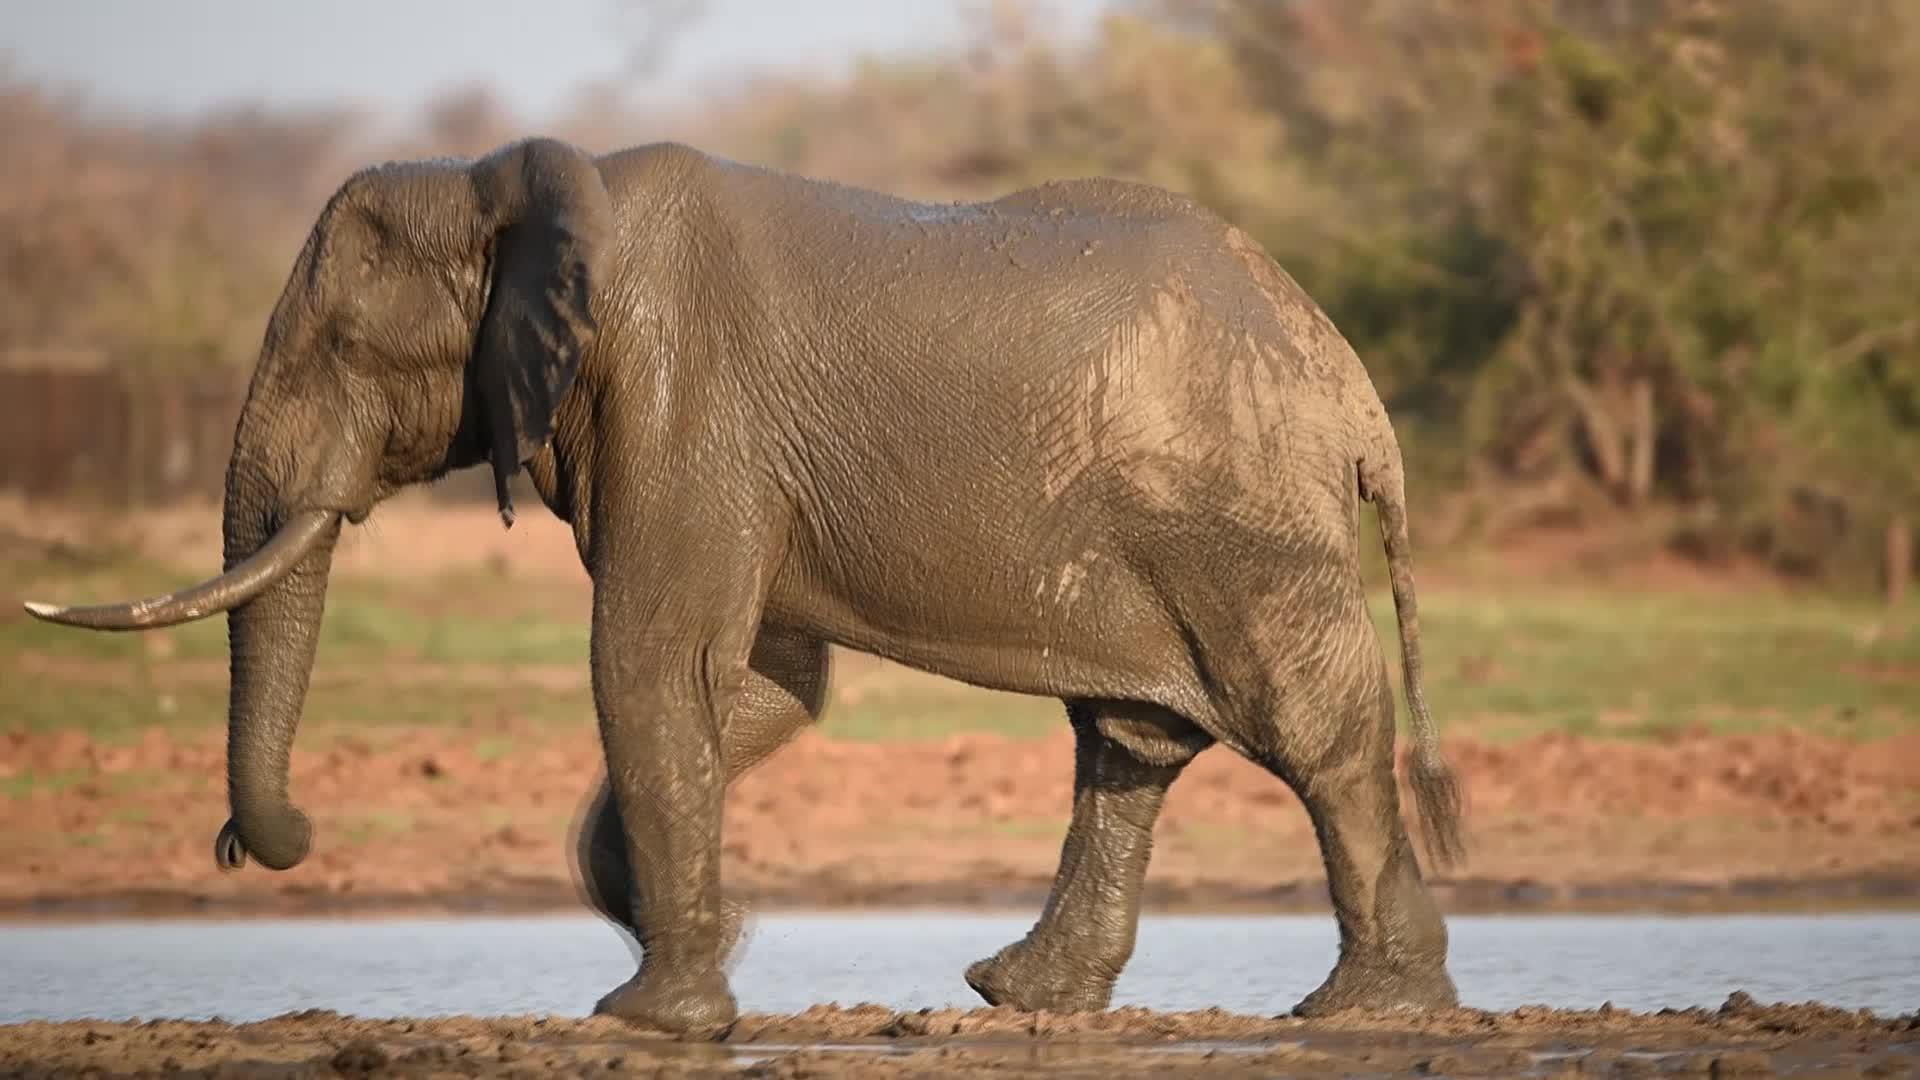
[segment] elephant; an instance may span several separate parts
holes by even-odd
[[[831,648],[859,651],[978,687],[1061,699],[1074,739],[1073,800],[1056,876],[1032,930],[963,973],[983,1000],[1024,1010],[1102,1010],[1132,953],[1156,821],[1170,784],[1216,742],[1270,772],[1301,798],[1319,845],[1340,942],[1337,963],[1293,1012],[1454,1006],[1446,926],[1403,823],[1394,757],[1396,698],[1361,574],[1361,503],[1374,507],[1394,606],[1412,740],[1408,777],[1429,862],[1464,859],[1463,806],[1424,697],[1403,461],[1391,420],[1361,360],[1327,315],[1253,238],[1193,198],[1151,185],[1103,177],[1057,180],[974,202],[926,202],[775,170],[663,141],[596,154],[559,138],[530,135],[474,159],[391,161],[352,173],[320,210],[269,318],[234,433],[222,504],[223,572],[204,583],[140,601],[84,606],[26,605],[41,620],[99,630],[142,630],[225,613],[229,628],[228,819],[214,844],[220,867],[293,868],[310,850],[311,824],[290,798],[288,776],[336,539],[395,493],[466,467],[490,466],[503,526],[512,528],[520,473],[571,533],[592,587],[589,668],[607,779],[579,850],[594,902],[641,945],[636,971],[594,1009],[679,1038],[719,1037],[739,1015],[725,956],[739,925],[721,890],[720,834],[727,783],[822,715]]]

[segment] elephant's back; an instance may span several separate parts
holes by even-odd
[[[745,269],[745,286],[792,302],[806,324],[788,340],[832,341],[833,377],[942,413],[959,441],[996,443],[1025,479],[1057,492],[1086,474],[1122,470],[1131,490],[1162,504],[1177,491],[1236,491],[1257,501],[1299,498],[1294,481],[1309,475],[1332,487],[1311,494],[1346,501],[1344,462],[1355,452],[1353,405],[1372,391],[1357,358],[1322,310],[1250,237],[1187,196],[1144,184],[1101,178],[1049,182],[980,202],[931,203],[704,158],[692,167]]]
[[[906,293],[923,281],[941,282],[936,288],[951,300],[959,286],[987,293],[1083,287],[1105,275],[1124,275],[1135,282],[1193,270],[1219,247],[1227,223],[1193,198],[1151,185],[1107,178],[1052,181],[982,201],[931,202],[726,160],[670,141],[631,149],[600,159],[599,167],[619,203],[650,204],[635,215],[653,221],[659,204],[668,203],[706,246],[725,250],[748,263],[775,264],[788,276]]]

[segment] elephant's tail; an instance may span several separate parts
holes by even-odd
[[[1376,505],[1397,619],[1405,694],[1411,715],[1415,746],[1410,769],[1410,780],[1422,826],[1422,835],[1430,860],[1442,868],[1465,860],[1462,798],[1456,778],[1440,751],[1438,735],[1424,696],[1418,619],[1405,500],[1403,472],[1397,454],[1387,455],[1387,462],[1360,462],[1360,494]]]

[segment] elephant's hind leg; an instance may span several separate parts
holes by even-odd
[[[1421,876],[1401,813],[1393,767],[1394,699],[1384,666],[1376,658],[1357,674],[1331,658],[1366,654],[1351,650],[1330,649],[1317,655],[1328,658],[1320,694],[1296,684],[1293,694],[1315,701],[1315,717],[1294,717],[1272,732],[1274,751],[1263,763],[1292,786],[1306,807],[1320,844],[1340,935],[1339,960],[1325,982],[1295,1007],[1297,1016],[1318,1016],[1350,1008],[1442,1008],[1457,1005],[1457,994],[1446,967],[1448,937],[1443,920]],[[1371,639],[1370,627],[1354,626],[1352,642]],[[1338,634],[1317,644],[1337,645]]]
[[[1069,702],[1068,711],[1076,739],[1075,792],[1072,816],[1055,881],[1041,918],[1025,938],[970,966],[965,975],[970,986],[991,1004],[1008,1004],[1025,1010],[1092,1011],[1107,1007],[1114,984],[1133,951],[1143,881],[1149,860],[1154,827],[1167,789],[1189,761],[1213,740],[1186,720],[1157,706],[1118,702]]]
[[[721,751],[728,784],[770,756],[820,715],[827,683],[829,652],[824,641],[791,632],[763,627],[754,644],[745,681],[722,729]],[[590,797],[575,846],[576,874],[588,904],[639,940],[645,936],[633,917],[627,839],[604,775]],[[722,959],[729,957],[738,943],[747,911],[745,904],[722,898]]]

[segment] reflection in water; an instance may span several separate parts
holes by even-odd
[[[222,1018],[241,1022],[304,1009],[328,1009],[366,1017],[525,1014],[585,1015],[596,998],[632,973],[634,960],[620,934],[591,917],[432,920],[183,922],[0,926],[0,1022],[40,1019]],[[1450,920],[1453,973],[1465,1004],[1497,1010],[1529,1004],[1588,1009],[1607,1001],[1630,1010],[1717,1005],[1735,988],[1764,1001],[1811,1001],[1896,1015],[1920,1003],[1920,915],[1838,915],[1825,917],[1456,917]],[[760,917],[732,978],[743,1012],[793,1012],[814,1004],[878,1002],[897,1009],[980,1005],[960,977],[965,965],[1025,933],[1030,916],[917,913],[775,914]],[[1281,1013],[1318,984],[1335,959],[1337,939],[1330,916],[1148,918],[1143,921],[1134,958],[1119,982],[1114,1003],[1172,1010],[1208,1008],[1260,1014]]]

